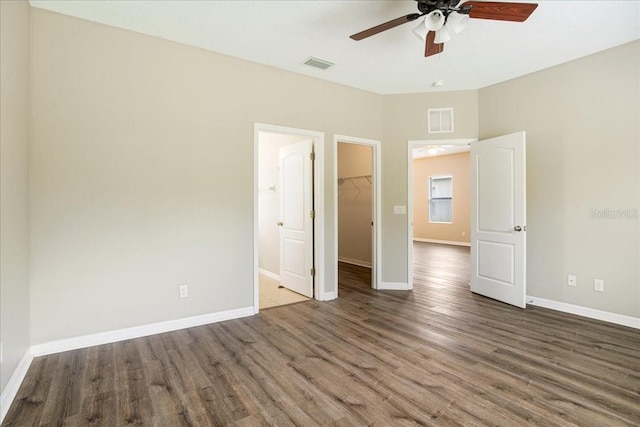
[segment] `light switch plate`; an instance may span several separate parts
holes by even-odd
[[[405,215],[406,213],[406,206],[401,205],[397,205],[395,206],[394,207],[394,215]]]

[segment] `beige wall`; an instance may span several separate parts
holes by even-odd
[[[277,224],[280,220],[279,175],[279,148],[301,141],[307,138],[296,135],[288,135],[260,132],[258,144],[259,148],[259,173],[258,179],[259,193],[258,197],[259,211],[259,268],[266,270],[276,275],[280,274],[279,228]],[[275,187],[275,191],[270,190],[269,187]]]
[[[384,136],[382,147],[382,260],[383,282],[408,282],[407,252],[408,244],[408,224],[406,215],[393,215],[393,205],[407,205],[408,153],[408,140],[430,140],[478,138],[478,106],[477,91],[460,91],[458,92],[439,92],[433,93],[384,96]],[[454,133],[436,134],[427,134],[427,109],[443,107],[454,107]]]
[[[33,8],[32,212],[31,303],[33,344],[126,327],[253,306],[253,122],[267,123],[325,132],[329,142],[335,133],[382,139],[382,98],[374,94],[162,40]],[[335,259],[333,233],[333,148],[326,143],[325,259]],[[178,285],[189,285],[190,298],[178,299]],[[329,262],[324,277],[336,277]]]
[[[29,93],[29,49],[30,11],[27,1],[0,1],[0,179],[0,339],[3,349],[3,359],[0,372],[0,391],[4,391],[8,381],[21,359],[28,352],[29,344],[29,116],[30,112]]]
[[[25,3],[2,2],[2,340],[6,337],[2,386],[28,344],[27,313],[31,311],[31,344],[92,333],[250,306],[252,302],[253,186],[253,123],[262,122],[325,132],[328,142],[335,133],[382,140],[382,217],[383,281],[407,282],[407,216],[393,214],[393,205],[407,205],[407,140],[488,137],[524,129],[528,131],[529,255],[528,283],[532,295],[634,316],[639,316],[638,220],[591,220],[591,209],[637,209],[639,196],[638,42],[478,91],[381,96],[154,38],[36,9],[31,9],[31,154],[30,210],[27,206],[29,13]],[[333,146],[325,144],[325,259],[335,259],[333,235]],[[426,127],[427,108],[455,107],[455,134],[428,135]],[[607,280],[605,294],[592,292],[593,276]],[[30,307],[26,298],[30,214]],[[578,289],[564,286],[567,272],[578,274]],[[190,298],[178,299],[178,284],[190,285]],[[15,257],[14,269],[5,269],[5,257]],[[336,276],[329,262],[325,277]]]
[[[338,259],[344,261],[366,266],[371,266],[372,254],[372,229],[371,225],[373,206],[373,197],[372,180],[363,177],[372,175],[373,155],[373,149],[369,146],[347,143],[338,143]]]
[[[527,132],[527,285],[530,295],[635,317],[640,316],[640,231],[638,219],[592,219],[592,210],[638,209],[640,188],[640,41],[625,45],[517,79],[479,90],[481,138],[487,138],[522,130]],[[604,293],[593,292],[593,278],[606,280]],[[566,285],[569,273],[577,275],[578,286],[574,288]]]
[[[443,156],[429,157],[414,160],[413,167],[413,192],[414,214],[413,223],[414,238],[466,243],[470,243],[470,157],[469,152]],[[429,178],[438,176],[452,176],[452,194],[453,220],[451,224],[433,223],[429,222]]]

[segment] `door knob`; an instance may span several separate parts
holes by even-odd
[[[522,227],[520,226],[515,226],[514,229],[514,231],[518,232],[522,231]]]

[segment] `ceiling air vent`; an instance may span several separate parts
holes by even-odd
[[[325,70],[334,65],[334,63],[320,59],[312,57],[309,57],[303,64],[324,70]]]

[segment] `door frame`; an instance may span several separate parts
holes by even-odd
[[[372,289],[381,289],[382,272],[381,227],[381,221],[382,217],[381,210],[381,141],[375,140],[336,134],[334,136],[333,149],[334,157],[333,161],[334,165],[333,183],[334,203],[334,252],[335,290],[336,299],[338,295],[338,143],[344,143],[368,146],[372,148],[372,202],[373,206],[372,219],[374,225],[372,229]]]
[[[414,206],[413,193],[413,150],[417,148],[425,148],[429,146],[448,145],[469,145],[479,139],[475,138],[466,138],[464,139],[449,139],[427,140],[408,140],[408,147],[407,182],[408,195],[407,193],[407,238],[408,262],[407,266],[408,288],[409,290],[413,289],[413,223],[414,217],[413,210]]]
[[[325,137],[323,132],[314,131],[261,123],[254,123],[254,174],[253,185],[254,189],[253,200],[254,205],[253,220],[253,302],[254,314],[259,313],[259,190],[258,186],[259,146],[259,136],[261,132],[300,136],[312,139],[314,144],[315,159],[313,180],[315,185],[313,191],[315,216],[314,229],[314,266],[316,273],[314,280],[314,298],[321,301],[328,299],[325,292],[325,249],[324,178],[324,141]]]

